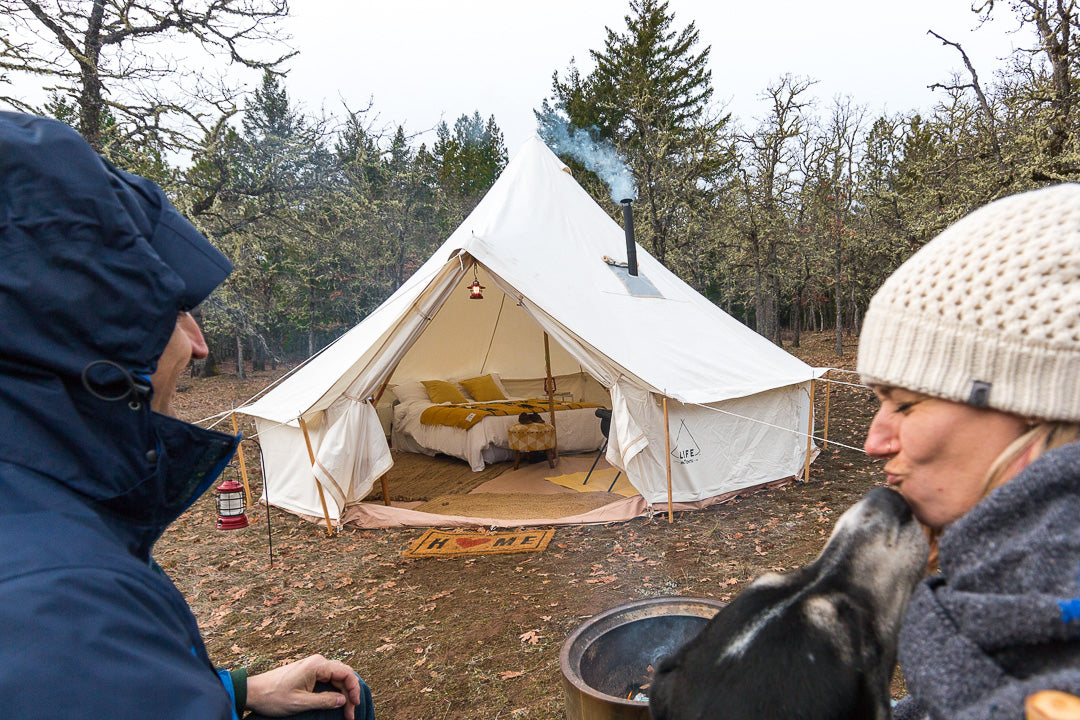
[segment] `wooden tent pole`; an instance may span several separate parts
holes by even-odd
[[[239,460],[240,473],[245,491],[246,499],[246,507],[250,508],[252,505],[252,501],[250,487],[246,470],[243,448],[242,444],[238,444],[237,453]],[[239,433],[237,420],[234,411],[231,416],[234,435]]]
[[[551,424],[555,430],[555,442],[553,453],[556,465],[559,459],[558,448],[558,435],[556,425],[554,402],[554,381],[551,371],[549,341],[549,335],[544,331],[544,346],[546,373],[547,380],[546,384],[549,403],[549,412]]]
[[[375,395],[371,400],[372,407],[377,409],[377,406],[389,384],[390,380],[397,367],[396,363]],[[387,475],[385,472],[380,479],[384,505],[389,507],[391,504],[388,487]]]
[[[389,507],[391,503],[389,495],[386,473],[384,473],[380,479],[384,505]],[[371,397],[371,406],[377,410],[377,405],[389,383],[389,375],[372,399]]]
[[[830,401],[831,395],[831,385],[830,376],[831,370],[827,370],[823,377],[826,383],[826,391],[823,440],[823,450],[827,448],[828,444],[829,426]]]
[[[673,523],[673,511],[672,507],[673,503],[672,476],[668,406],[666,394],[662,400],[665,425],[665,450],[666,464],[668,503],[668,514],[669,524]]]
[[[327,527],[328,536],[333,536],[333,530],[326,503],[323,489],[319,480],[314,474],[315,463],[316,463],[307,427],[304,420],[301,416],[298,420],[304,437],[313,471],[313,479],[315,480]]]
[[[809,422],[808,422],[806,454],[804,470],[804,483],[808,483],[809,479],[809,469],[811,458],[812,442],[813,438],[814,416],[815,388],[815,381],[811,378],[810,385]]]

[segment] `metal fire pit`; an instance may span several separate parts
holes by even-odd
[[[648,701],[631,699],[641,686],[651,680],[649,668],[697,634],[725,603],[709,599],[682,597],[660,597],[631,602],[600,613],[584,623],[568,637],[561,649],[560,662],[566,699],[566,720],[649,720]]]

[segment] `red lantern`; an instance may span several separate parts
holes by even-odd
[[[217,529],[238,529],[248,526],[249,522],[245,514],[244,499],[244,489],[242,485],[234,480],[228,479],[221,483],[216,489],[219,514],[216,525]]]
[[[470,291],[470,299],[479,300],[484,299],[482,291],[486,288],[479,284],[476,264],[473,265],[474,277],[474,281],[468,287]]]

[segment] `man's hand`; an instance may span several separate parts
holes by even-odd
[[[317,654],[304,659],[249,678],[247,684],[247,708],[268,716],[285,716],[308,710],[343,707],[346,720],[355,720],[355,709],[362,700],[359,681],[352,668],[342,662],[329,660]],[[339,692],[312,692],[317,681],[333,684]]]

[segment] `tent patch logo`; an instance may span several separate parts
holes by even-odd
[[[673,458],[677,463],[685,465],[695,462],[702,458],[702,451],[700,447],[689,431],[684,421],[680,421],[680,425],[671,454]]]

